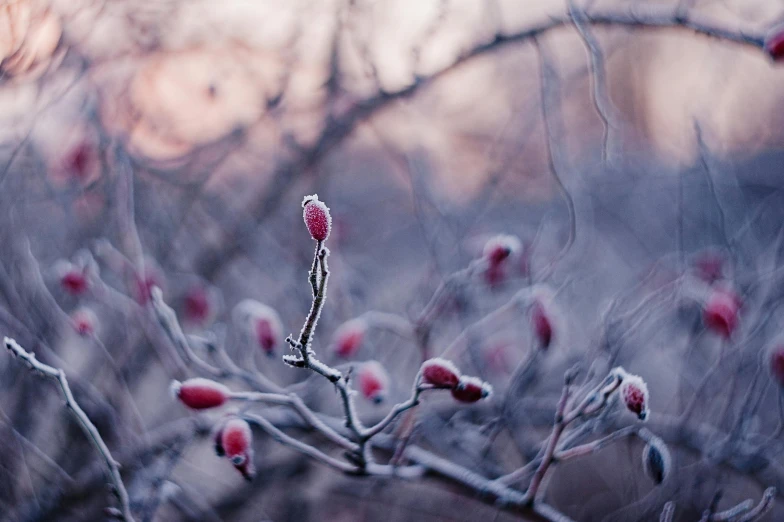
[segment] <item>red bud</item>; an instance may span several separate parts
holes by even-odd
[[[342,324],[335,332],[334,347],[335,352],[339,357],[348,358],[354,356],[360,348],[365,336],[367,328],[367,323],[362,319],[357,318],[348,321]]]
[[[210,322],[215,313],[215,300],[209,289],[201,286],[195,286],[188,291],[184,297],[183,304],[183,311],[185,320],[190,324],[199,325],[204,325]]]
[[[452,389],[452,396],[457,400],[461,402],[471,403],[476,402],[489,396],[492,392],[492,387],[488,384],[475,377],[468,377],[461,377],[457,386]]]
[[[203,378],[194,378],[182,382],[174,381],[171,387],[173,394],[184,404],[188,407],[194,409],[205,409],[217,407],[222,405],[229,399],[231,392],[226,386],[217,382]]]
[[[70,317],[73,327],[77,334],[84,337],[94,334],[96,330],[97,318],[93,311],[85,308],[80,308],[73,312]]]
[[[358,377],[360,390],[364,397],[376,403],[380,403],[384,401],[389,387],[389,377],[383,366],[378,361],[368,361],[361,366]]]
[[[243,330],[248,339],[268,355],[273,355],[275,347],[283,337],[283,328],[277,312],[269,306],[251,299],[246,299],[237,304],[233,312],[233,319],[239,328]]]
[[[500,234],[489,239],[485,245],[483,251],[483,256],[488,262],[490,266],[495,266],[500,264],[520,249],[520,242],[518,238],[512,235]]]
[[[269,355],[272,355],[279,339],[282,335],[279,323],[268,317],[261,317],[256,320],[255,326],[256,340],[263,351]]]
[[[85,272],[74,266],[62,274],[60,281],[62,288],[72,295],[83,295],[87,290],[89,285]]]
[[[549,315],[546,311],[543,302],[540,300],[536,300],[531,307],[531,324],[536,337],[542,349],[546,350],[551,344],[553,336],[553,325]]]
[[[456,366],[450,361],[440,358],[434,358],[426,361],[421,365],[422,378],[423,382],[439,387],[452,388],[456,386],[460,379],[460,373]]]
[[[252,432],[248,423],[242,419],[235,417],[228,420],[224,425],[221,431],[221,446],[227,458],[236,466],[243,464],[249,457],[249,453],[251,450]]]
[[[317,195],[305,196],[302,204],[303,208],[303,218],[310,234],[314,240],[323,241],[328,238],[331,228],[331,218],[329,209],[324,203],[319,200]]]
[[[730,292],[718,290],[713,292],[706,302],[703,314],[704,323],[709,328],[725,338],[729,338],[737,326],[740,303],[739,298]]]
[[[639,376],[628,374],[624,376],[620,389],[621,397],[625,404],[628,410],[637,415],[640,420],[646,420],[648,413],[648,391],[646,383]]]

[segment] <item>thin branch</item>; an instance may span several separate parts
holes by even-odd
[[[5,337],[4,342],[6,347],[14,356],[18,357],[32,370],[57,381],[66,402],[66,407],[74,416],[81,427],[103,458],[107,467],[109,477],[114,487],[113,492],[116,496],[120,505],[119,515],[125,522],[134,522],[129,505],[129,498],[121,477],[118,464],[112,456],[96,427],[75,400],[68,384],[66,376],[62,369],[52,367],[38,361],[33,353],[26,352],[15,340]]]
[[[260,427],[274,439],[280,443],[296,450],[343,473],[352,474],[360,473],[361,469],[356,466],[352,465],[329,456],[314,447],[293,438],[283,432],[262,416],[246,413],[242,415],[245,420]]]
[[[602,140],[602,162],[607,162],[609,154],[609,134],[611,126],[610,109],[610,103],[606,78],[605,63],[604,55],[598,41],[586,22],[586,13],[575,5],[574,0],[569,0],[568,5],[569,14],[590,55],[591,61],[590,74],[592,86],[592,98],[597,113],[602,122],[603,127]]]

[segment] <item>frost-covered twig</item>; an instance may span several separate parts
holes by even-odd
[[[66,402],[67,409],[72,413],[83,430],[93,443],[97,450],[104,459],[113,488],[113,492],[117,497],[120,507],[116,514],[127,522],[132,522],[133,518],[129,506],[129,498],[120,474],[119,467],[95,426],[73,397],[65,374],[62,369],[52,367],[37,360],[34,354],[26,351],[14,340],[6,337],[4,341],[5,346],[13,355],[18,357],[32,370],[57,381]]]

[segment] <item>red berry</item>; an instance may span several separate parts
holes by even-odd
[[[490,385],[475,377],[468,377],[464,376],[460,378],[458,385],[452,389],[452,397],[461,402],[470,403],[476,402],[489,396],[492,392]]]
[[[339,357],[348,358],[354,356],[361,346],[365,336],[367,328],[367,323],[362,319],[357,318],[348,321],[342,324],[335,332],[334,347],[335,352]]]
[[[358,377],[360,390],[364,397],[378,404],[384,401],[389,387],[389,377],[383,366],[378,361],[370,361],[363,364],[359,371]]]
[[[213,298],[210,294],[209,289],[199,286],[190,289],[184,297],[183,304],[183,311],[185,319],[188,323],[199,325],[204,325],[210,321],[215,311]]]
[[[775,62],[784,59],[784,26],[778,26],[770,31],[766,37],[764,43],[764,49],[771,57]]]
[[[82,308],[73,312],[70,317],[73,327],[77,334],[84,337],[94,334],[96,330],[97,320],[95,313],[88,309]]]
[[[76,296],[84,294],[87,290],[89,285],[88,282],[87,277],[84,271],[75,267],[72,267],[65,272],[61,277],[60,281],[63,288],[69,293]]]
[[[514,236],[504,234],[500,234],[489,239],[485,245],[483,251],[483,256],[488,262],[489,266],[496,266],[500,264],[520,249],[520,242],[518,238]]]
[[[221,431],[221,446],[227,458],[231,460],[234,465],[242,465],[248,458],[251,450],[252,432],[248,423],[242,419],[235,417],[227,421],[224,425]]]
[[[310,234],[314,240],[323,241],[328,238],[331,228],[331,218],[329,209],[324,203],[319,200],[317,195],[305,196],[302,204],[303,208],[303,218]]]
[[[256,340],[261,349],[267,354],[271,356],[274,352],[274,349],[277,344],[278,340],[281,336],[279,325],[270,318],[268,317],[261,317],[256,320],[255,326]]]
[[[551,344],[553,336],[553,325],[549,315],[545,309],[544,303],[540,300],[536,300],[531,307],[531,324],[536,337],[542,349],[546,350]]]
[[[181,383],[175,380],[172,384],[172,391],[179,400],[188,407],[194,409],[206,409],[220,406],[227,402],[231,393],[227,387],[217,382],[203,378],[192,378]]]
[[[452,388],[456,386],[460,379],[460,372],[452,362],[441,358],[434,358],[426,361],[421,365],[422,378],[423,382],[439,387]]]
[[[737,326],[740,303],[739,298],[730,292],[720,290],[716,290],[708,299],[703,312],[703,319],[706,326],[725,338],[729,338]]]
[[[771,355],[770,364],[771,372],[772,374],[778,382],[780,386],[784,387],[784,345],[778,345],[773,351]]]
[[[82,142],[67,153],[65,160],[65,167],[69,175],[74,179],[78,181],[84,181],[88,176],[93,166],[96,162],[96,154],[93,148],[86,142]]]
[[[646,383],[638,376],[627,374],[624,377],[620,387],[620,394],[628,410],[637,415],[640,420],[646,420],[648,413],[648,391]]]
[[[252,480],[255,474],[255,470],[253,462],[252,433],[250,426],[246,421],[237,417],[232,417],[223,424],[219,431],[220,435],[220,442],[216,444],[216,452],[220,449],[219,456],[225,455],[246,480]]]
[[[233,319],[239,328],[243,330],[248,339],[268,355],[273,355],[279,340],[283,338],[283,329],[279,316],[273,308],[254,300],[246,299],[241,302],[234,308]]]

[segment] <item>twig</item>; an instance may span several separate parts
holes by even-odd
[[[103,458],[107,467],[109,477],[113,485],[113,492],[116,496],[120,505],[119,514],[125,522],[134,522],[130,509],[128,495],[121,477],[118,464],[112,456],[96,427],[75,400],[68,384],[66,376],[62,369],[52,367],[38,361],[33,353],[26,352],[15,340],[5,337],[4,342],[5,346],[13,355],[18,357],[32,370],[57,381],[66,401],[66,407],[71,412]]]

